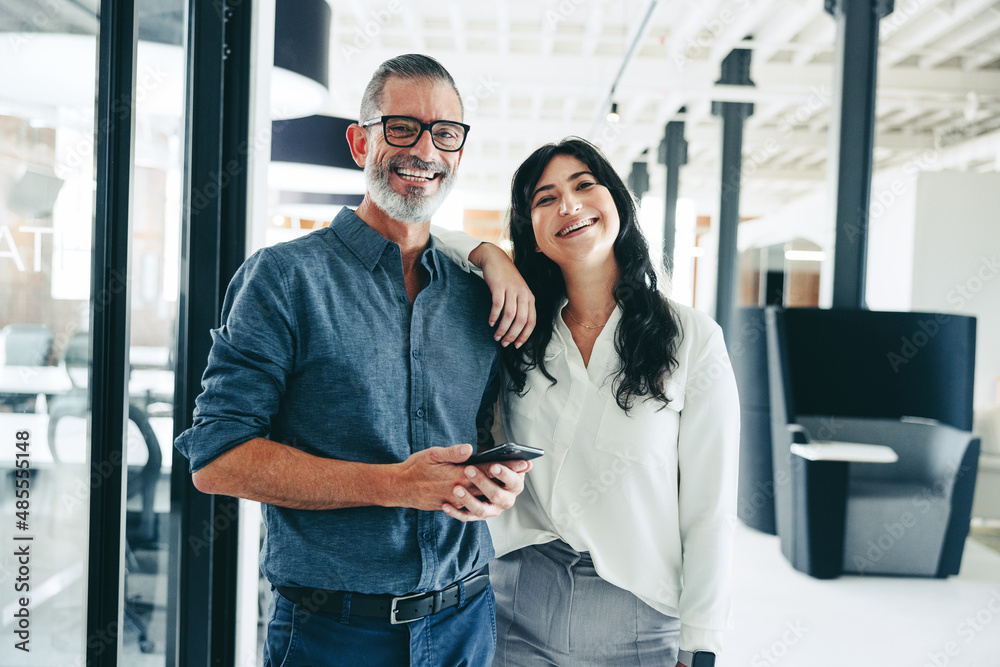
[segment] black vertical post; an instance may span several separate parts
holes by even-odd
[[[718,251],[718,273],[716,297],[716,320],[722,329],[727,343],[731,343],[730,331],[735,301],[737,278],[737,239],[742,162],[743,132],[744,120],[753,114],[753,104],[742,102],[713,102],[712,113],[722,118],[722,156]],[[731,85],[753,86],[750,76],[751,50],[735,49],[721,62],[722,77],[717,83]]]
[[[828,171],[836,186],[836,231],[833,288],[833,307],[859,309],[865,308],[865,285],[868,227],[874,140],[878,39],[880,19],[892,12],[893,0],[825,0],[825,9],[836,19],[837,31],[830,131],[830,159]]]
[[[672,268],[675,247],[677,202],[679,191],[679,175],[680,167],[687,164],[687,143],[684,137],[684,121],[672,121],[666,124],[664,137],[660,144],[658,162],[666,166],[666,176],[665,199],[663,234],[663,252],[664,262]]]
[[[186,104],[186,144],[185,219],[183,223],[174,424],[175,436],[191,426],[193,410],[211,345],[210,330],[219,326],[222,302],[230,279],[245,258],[248,156],[253,147],[248,138],[251,72],[252,8],[251,0],[219,0],[215,2],[189,1],[188,84]],[[238,534],[238,499],[205,495],[194,489],[186,460],[174,449],[172,483],[169,586],[179,594],[169,597],[167,664],[195,667],[221,667],[234,665]]]
[[[627,180],[627,185],[629,189],[639,201],[649,189],[649,179],[647,163],[643,161],[632,162],[632,168]]]
[[[97,80],[95,173],[97,185],[96,192],[91,303],[91,361],[89,377],[91,428],[91,478],[89,558],[87,596],[86,657],[88,667],[114,667],[117,663],[120,632],[123,562],[122,546],[124,439],[127,416],[127,382],[129,339],[129,291],[128,286],[134,122],[134,99],[138,29],[136,1],[101,2]]]

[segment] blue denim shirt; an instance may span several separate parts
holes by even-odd
[[[425,448],[463,443],[491,445],[492,410],[499,386],[497,349],[488,320],[491,300],[485,284],[442,256],[431,242],[420,259],[430,278],[411,306],[406,294],[400,250],[345,207],[330,226],[299,239],[258,251],[237,272],[226,293],[221,328],[212,331],[213,343],[191,427],[174,442],[196,471],[231,448],[261,436],[319,456],[375,464],[396,463]],[[261,505],[267,533],[260,557],[262,571],[272,584],[398,595],[440,589],[488,563],[494,553],[485,522],[461,523],[440,511],[371,507],[315,511]]]

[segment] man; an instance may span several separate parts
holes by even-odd
[[[213,344],[192,426],[175,444],[188,457],[197,489],[261,501],[267,534],[260,558],[262,571],[276,589],[265,647],[265,665],[489,665],[495,645],[493,598],[485,568],[494,553],[484,521],[512,506],[530,464],[462,466],[476,443],[487,444],[499,379],[497,347],[488,323],[500,319],[496,340],[523,342],[526,313],[516,313],[517,292],[500,290],[493,310],[485,284],[439,255],[429,234],[429,221],[453,185],[468,127],[462,124],[462,104],[453,79],[438,62],[425,56],[407,54],[383,63],[364,92],[360,124],[351,125],[347,136],[355,161],[366,170],[366,195],[356,212],[345,208],[328,227],[298,240],[256,252],[239,270],[227,291],[221,328],[212,332]]]

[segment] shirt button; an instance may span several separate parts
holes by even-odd
[[[419,359],[419,351],[417,350],[413,350],[412,355],[414,359]]]
[[[424,532],[421,537],[426,541],[430,541],[431,539],[431,534],[428,530],[428,532]]]
[[[425,413],[424,409],[419,407],[416,411],[416,416],[419,418],[423,418]]]

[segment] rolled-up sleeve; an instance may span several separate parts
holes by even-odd
[[[469,262],[469,255],[484,241],[460,231],[450,230],[432,224],[431,231],[435,239],[436,249],[468,273],[474,273],[482,277],[481,270]]]
[[[720,651],[722,631],[729,626],[732,585],[731,565],[736,517],[739,434],[739,402],[736,384],[721,330],[717,326],[691,366],[685,390],[686,402],[681,414],[678,439],[679,489],[679,525],[681,533],[683,585],[678,608],[682,625],[679,641],[681,648]]]
[[[241,266],[228,288],[222,311],[221,327],[211,331],[213,343],[202,380],[202,392],[197,399],[192,427],[178,437],[174,444],[189,461],[191,472],[198,470],[229,449],[255,438],[269,436],[273,416],[277,413],[287,378],[294,366],[296,334],[290,301],[293,292],[284,284],[283,273],[277,259],[266,249],[257,252]]]

